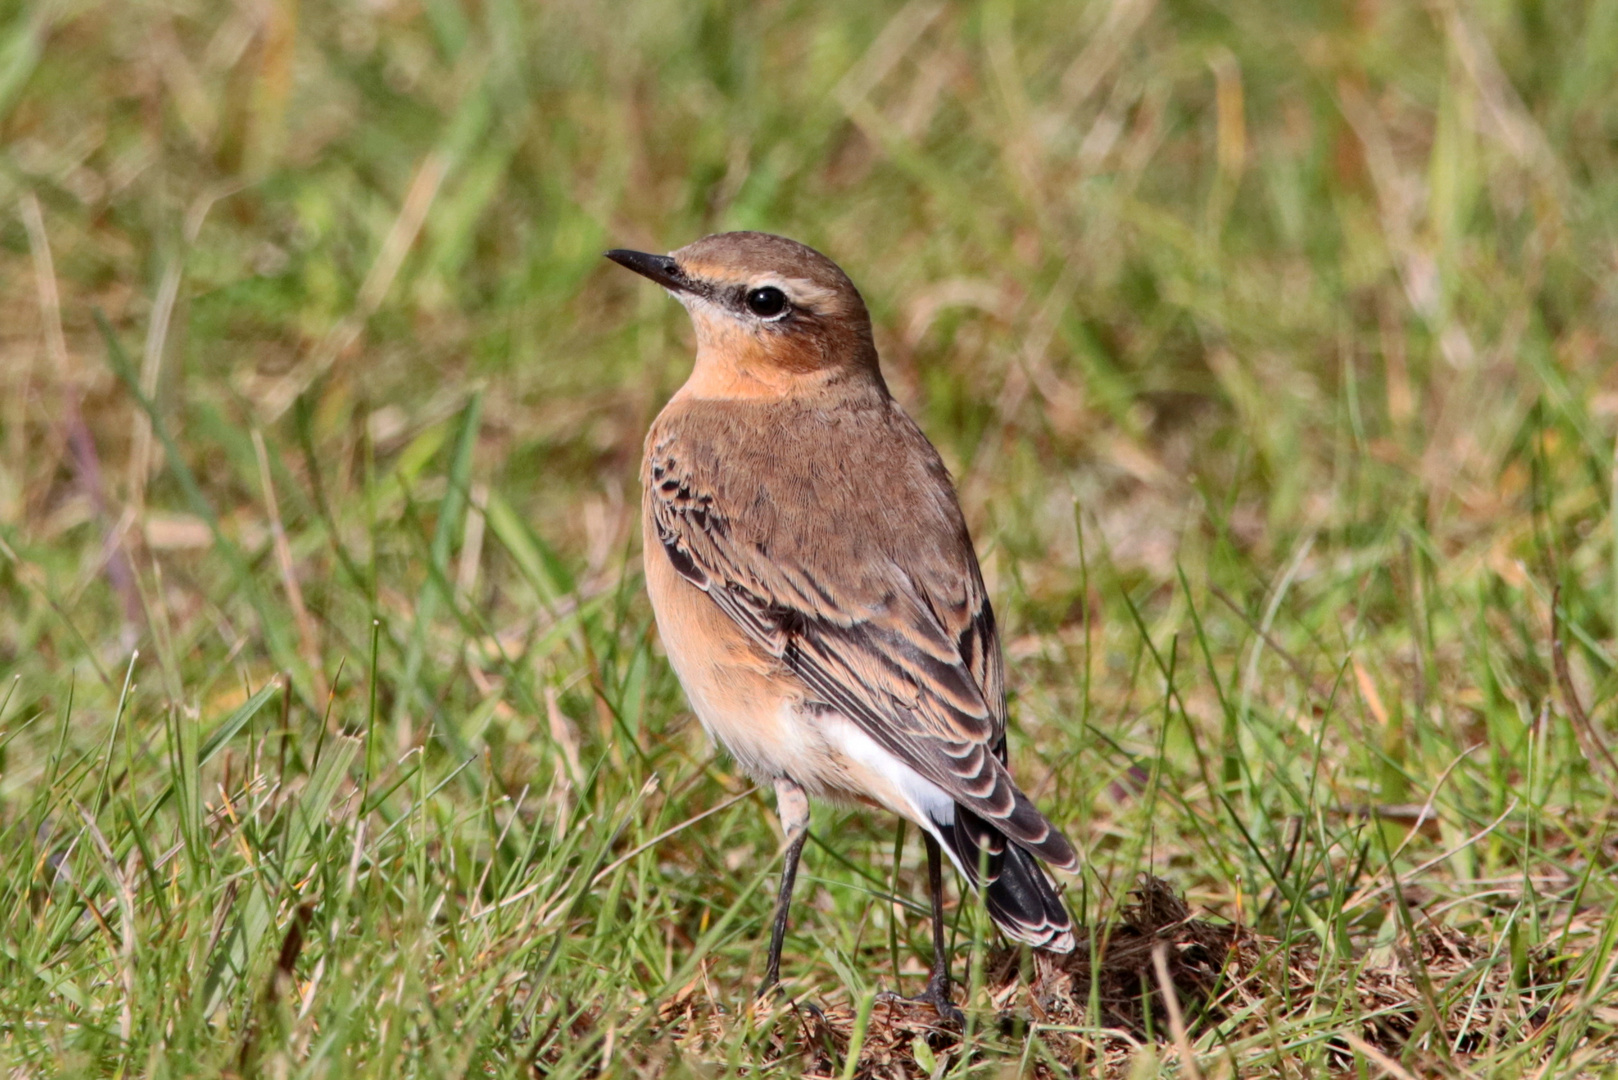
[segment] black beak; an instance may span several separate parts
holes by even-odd
[[[622,249],[615,249],[605,253],[605,257],[633,271],[674,292],[691,292],[694,287],[692,281],[685,275],[672,257]]]

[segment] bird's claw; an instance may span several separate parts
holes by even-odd
[[[877,1000],[900,1002],[910,1005],[929,1005],[936,1013],[942,1026],[963,1029],[965,1024],[965,1015],[952,1001],[947,983],[929,981],[927,987],[918,995],[907,997],[892,991],[882,991],[877,994]]]

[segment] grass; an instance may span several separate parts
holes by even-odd
[[[839,1075],[1305,1075],[1570,1075],[1618,1068],[1615,705],[1618,694],[1618,297],[1611,286],[1618,221],[1618,20],[1610,4],[1488,0],[1271,5],[1138,0],[760,4],[270,0],[258,5],[40,0],[0,8],[0,1026],[9,1075],[667,1076],[824,1070]],[[960,1047],[894,1027],[872,990],[918,990],[928,943],[918,845],[872,814],[817,808],[787,950],[789,988],[828,1019],[751,1013],[781,841],[766,799],[705,744],[660,653],[640,585],[635,475],[642,432],[687,368],[690,337],[678,306],[599,259],[613,245],[663,250],[732,226],[793,234],[839,259],[869,299],[890,383],[955,470],[1006,634],[1016,772],[1087,857],[1067,896],[1100,942],[1123,940],[1128,893],[1150,872],[1242,944],[1171,1031],[1162,1005],[1126,1031],[1093,978],[1026,986],[1035,971],[1000,956],[974,903],[950,904],[972,1026]]]

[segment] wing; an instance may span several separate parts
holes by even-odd
[[[975,557],[947,485],[944,489],[959,533],[955,543],[910,544],[898,558],[892,550],[851,551],[835,543],[793,542],[779,533],[775,544],[753,518],[771,513],[768,490],[741,497],[701,478],[686,456],[654,452],[648,465],[646,506],[661,546],[678,574],[703,591],[767,653],[781,660],[821,700],[849,718],[885,749],[1031,851],[1059,867],[1077,866],[1073,848],[1020,791],[1005,768],[1004,676],[994,619]]]

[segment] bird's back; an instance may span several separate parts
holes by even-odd
[[[793,400],[741,402],[676,397],[661,414],[649,432],[643,479],[650,499],[656,496],[655,485],[676,476],[697,497],[711,499],[709,513],[723,520],[732,540],[764,554],[813,610],[864,615],[921,591],[934,604],[963,615],[983,592],[980,572],[952,484],[936,451],[913,422],[886,393],[872,393],[832,407]],[[1000,686],[994,685],[991,706],[1001,721]]]

